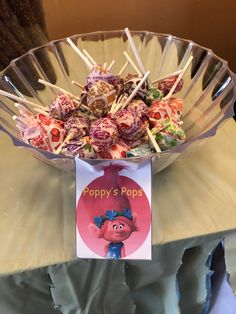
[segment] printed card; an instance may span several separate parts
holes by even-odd
[[[124,161],[105,161],[92,166],[86,162],[76,158],[76,228],[77,256],[83,258],[116,259],[151,259],[151,162],[148,160],[142,163],[135,163]]]

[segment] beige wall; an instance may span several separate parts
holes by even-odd
[[[229,61],[230,68],[236,73],[236,0],[131,0],[43,0],[46,21],[49,33],[50,39],[60,38],[69,35],[99,30],[123,29],[127,26],[133,30],[146,30],[164,33],[169,33],[184,38],[190,39],[206,47],[210,48],[221,57]]]

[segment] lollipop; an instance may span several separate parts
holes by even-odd
[[[150,88],[149,88],[146,94],[145,101],[145,103],[149,106],[151,105],[153,101],[160,100],[162,99],[163,95],[162,91],[156,88],[152,87]]]
[[[64,120],[69,113],[74,110],[78,107],[78,105],[70,96],[65,94],[59,93],[52,101],[49,106],[49,113],[51,117],[61,120]]]
[[[87,78],[87,86],[89,90],[96,82],[100,81],[104,81],[112,85],[116,85],[118,78],[119,77],[112,74],[107,70],[103,68],[103,67],[99,65],[95,65],[90,73]]]
[[[148,155],[156,151],[152,149],[148,144],[145,143],[137,147],[133,148],[130,150],[126,152],[126,156],[129,157],[140,157]]]
[[[161,149],[164,150],[169,149],[173,147],[178,146],[183,143],[186,137],[184,131],[176,121],[172,119],[169,119],[162,121],[160,125],[159,123],[157,128],[154,127],[151,131],[153,135],[154,135],[157,142]]]
[[[89,131],[90,122],[88,118],[83,116],[80,116],[79,114],[77,115],[71,115],[71,117],[66,121],[64,126],[67,133],[68,134],[70,134],[72,131],[74,135],[74,138],[78,138],[77,139],[86,135],[88,135]]]
[[[116,125],[114,121],[106,117],[107,118],[101,118],[92,123],[89,134],[91,138],[91,144],[95,151],[97,152],[101,152],[109,149],[113,143],[114,143],[118,136],[118,130]]]
[[[22,120],[25,121],[25,126],[20,128],[21,134],[23,141],[37,148],[45,150],[52,152],[55,152],[58,146],[63,142],[65,135],[64,124],[57,120],[48,117],[42,114],[38,114],[31,117],[30,124],[26,121],[23,116]],[[17,124],[17,125],[19,129],[19,124]]]
[[[148,123],[148,121],[143,119],[132,110],[127,109],[123,109],[116,113],[116,114],[114,118],[118,127],[119,132],[121,137],[124,139],[133,141],[138,139],[144,135],[145,134]]]
[[[160,101],[154,101],[150,107],[149,110],[149,120],[152,125],[155,124],[157,128],[157,124],[160,124],[163,120],[168,119],[170,119],[172,116],[172,110],[168,100],[162,100]]]
[[[81,137],[81,138],[77,140],[73,140],[66,142],[64,142],[62,147],[60,153],[70,157],[76,157],[89,159],[93,159],[97,158],[96,153],[91,145],[90,140],[91,139],[87,136],[83,137]]]
[[[148,117],[149,109],[147,106],[142,100],[138,99],[135,99],[131,101],[127,107],[127,109],[128,109],[135,112],[138,116],[143,117]]]
[[[117,139],[115,143],[111,145],[111,147],[107,150],[99,153],[100,157],[101,157],[104,159],[115,159],[126,158],[126,152],[131,148],[121,139]]]
[[[93,85],[89,90],[87,96],[87,102],[88,106],[93,113],[98,117],[104,117],[109,111],[111,106],[115,99],[116,90],[115,90],[113,86],[103,81],[98,81],[93,84]]]
[[[169,77],[169,78],[158,81],[157,86],[157,87],[163,94],[163,96],[166,96],[170,91],[173,85],[174,85],[178,78],[178,75],[174,75],[176,76]],[[178,92],[182,89],[183,83],[183,79],[181,79],[174,90],[173,93],[174,94]]]
[[[133,77],[125,81],[124,84],[124,92],[128,94],[129,95],[133,92],[137,85],[140,83],[141,79],[140,77]],[[144,81],[142,85],[138,90],[135,96],[133,97],[138,98],[144,99],[146,95],[148,89],[146,81]]]
[[[177,123],[179,120],[180,122],[183,114],[183,109],[184,103],[183,105],[183,101],[184,100],[175,98],[171,97],[173,98],[169,98],[169,104],[172,110],[172,115],[175,121],[176,119]]]

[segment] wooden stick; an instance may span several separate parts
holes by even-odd
[[[68,36],[67,41],[70,45],[81,58],[85,63],[88,67],[90,71],[92,70],[93,66],[93,65],[88,59],[81,51],[74,43]]]
[[[86,49],[83,49],[83,51],[86,56],[93,65],[94,65],[98,64],[96,62],[88,52]]]
[[[33,107],[38,108],[44,110],[45,107],[42,106],[27,100],[23,98],[21,98],[17,96],[2,90],[0,90],[0,95],[2,95],[16,101],[20,103],[25,103],[23,104],[29,105]]]
[[[129,96],[125,102],[124,104],[118,104],[118,105],[115,109],[113,113],[115,113],[122,108],[122,109],[126,108],[126,107],[128,104],[133,98],[139,89],[146,80],[150,73],[150,71],[148,71],[140,81],[138,85],[137,85],[133,91]]]
[[[44,85],[51,87],[54,89],[59,91],[72,97],[73,98],[80,100],[80,98],[76,96],[64,89],[58,86],[53,84],[41,79],[39,79],[38,82],[43,84]]]
[[[168,94],[163,98],[163,100],[168,99],[170,98],[175,90],[183,75],[189,66],[193,58],[193,56],[191,56],[186,63],[183,69],[182,70],[181,75],[180,73],[175,83],[172,87]]]
[[[127,67],[129,63],[127,60],[124,65],[118,73],[118,77],[119,76],[124,72]]]
[[[125,28],[125,32],[128,38],[128,40],[134,55],[141,71],[144,76],[146,72],[140,57],[138,52],[131,35],[129,29],[127,28]]]
[[[72,84],[75,85],[81,89],[84,89],[84,86],[76,81],[72,80]]]
[[[105,71],[107,65],[107,64],[108,63],[104,62],[103,66],[102,66]]]
[[[149,128],[148,127],[146,131],[149,138],[153,146],[157,153],[160,152],[161,152],[161,150],[155,139],[155,138],[151,132]]]
[[[142,77],[143,75],[142,74],[138,69],[130,57],[126,51],[123,51],[124,54],[129,63],[130,63],[139,76]]]
[[[107,69],[109,72],[115,63],[115,60],[112,60],[110,64],[107,68]]]
[[[152,84],[154,84],[160,81],[167,79],[167,78],[179,75],[181,73],[182,73],[183,70],[178,70],[176,71],[171,73],[160,78],[159,78],[152,82]]]

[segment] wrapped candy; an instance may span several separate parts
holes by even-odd
[[[128,110],[132,110],[141,117],[148,117],[149,109],[147,106],[142,100],[138,99],[133,99],[135,100],[132,100],[129,104],[127,108]]]
[[[67,142],[66,141],[64,142],[62,147],[61,148],[61,153],[65,155],[65,156],[82,158],[89,159],[94,159],[97,157],[96,153],[91,145],[90,140],[91,139],[87,136],[83,137],[82,137],[77,140],[74,140],[74,139]]]
[[[118,80],[118,76],[112,74],[101,66],[99,65],[95,65],[90,73],[87,78],[87,88],[90,89],[96,82],[100,81],[104,81],[112,85],[116,85]]]
[[[126,158],[126,152],[131,148],[121,139],[117,139],[115,143],[111,145],[111,147],[107,150],[99,153],[100,157],[104,159],[117,159]]]
[[[148,155],[156,151],[152,149],[148,144],[145,143],[137,147],[130,149],[132,150],[127,151],[126,156],[129,157],[140,157]]]
[[[70,96],[65,94],[59,93],[51,102],[49,106],[49,115],[53,118],[61,120],[64,120],[68,114],[74,110],[78,107],[78,105]]]
[[[74,135],[74,138],[79,138],[88,135],[89,133],[90,122],[88,118],[83,116],[81,116],[78,114],[76,115],[71,115],[67,121],[66,121],[64,126],[67,133],[68,134],[70,134],[72,131]]]
[[[178,146],[183,143],[186,138],[185,135],[184,131],[176,121],[172,119],[167,119],[158,124],[157,128],[154,127],[151,131],[152,133],[155,137],[155,139],[162,150],[165,150]]]
[[[124,92],[130,95],[136,87],[140,82],[142,78],[138,77],[134,76],[136,77],[129,78],[125,80],[124,85]],[[144,82],[137,92],[135,96],[135,98],[138,98],[145,99],[146,94],[148,89],[147,83],[145,82]]]
[[[149,120],[152,125],[155,124],[157,128],[157,124],[160,123],[166,119],[170,119],[172,116],[172,110],[168,100],[163,100],[159,101],[154,101],[150,107],[149,108]]]
[[[91,144],[95,151],[97,152],[101,152],[109,149],[111,146],[116,140],[118,136],[118,130],[116,125],[114,121],[106,117],[107,118],[101,118],[92,123],[89,134],[91,138]]]
[[[154,87],[150,87],[152,88],[149,88],[146,94],[145,99],[145,103],[149,106],[151,105],[153,101],[160,100],[162,99],[163,95],[162,91]]]
[[[93,84],[93,85],[89,90],[87,96],[87,104],[88,106],[94,114],[94,115],[98,117],[102,117],[106,116],[110,109],[112,104],[113,103],[115,99],[116,91],[112,85],[107,83],[103,81],[98,81]]]
[[[145,119],[143,119],[132,110],[127,109],[123,109],[119,111],[118,111],[115,116],[114,118],[118,127],[119,133],[122,138],[127,140],[132,141],[136,140],[140,138],[145,134],[147,126],[148,126],[148,121]]]
[[[63,141],[65,137],[65,133],[64,126],[63,122],[50,118],[40,113],[36,115],[32,115],[32,119],[30,124],[26,124],[25,128],[21,130],[21,134],[23,141],[37,148],[52,152],[55,152],[58,147]]]
[[[172,110],[172,117],[177,121],[181,121],[181,119],[183,115],[183,108],[184,106],[183,101],[184,100],[175,98],[171,97],[173,98],[169,98],[169,104]]]
[[[162,90],[163,96],[166,96],[168,94],[172,87],[175,83],[178,78],[178,75],[176,75],[162,80],[157,83],[157,87],[161,92]],[[173,93],[174,94],[178,92],[182,89],[183,83],[183,79],[181,79],[177,85]]]

